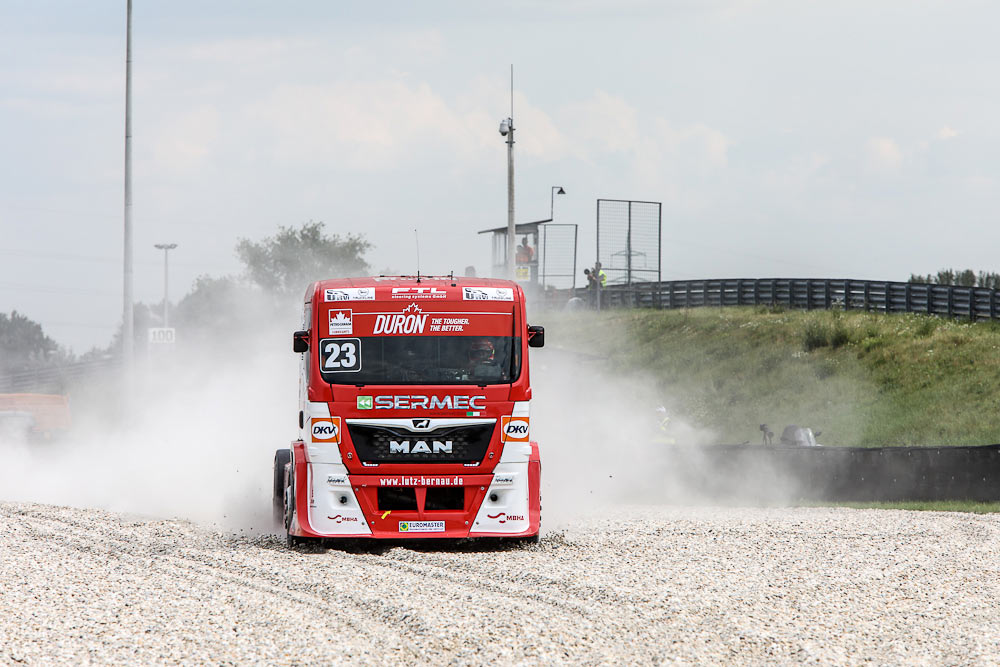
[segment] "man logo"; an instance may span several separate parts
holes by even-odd
[[[412,424],[413,428],[422,430],[428,428],[430,424],[430,419],[412,419]]]
[[[341,423],[340,417],[333,417],[331,418],[313,418],[311,421],[311,431],[312,441],[340,445]]]
[[[526,417],[502,417],[501,422],[503,442],[517,442],[524,443],[529,442],[529,419]]]
[[[410,440],[399,441],[389,440],[389,453],[392,454],[451,454],[453,449],[453,444],[452,440],[442,441],[433,440],[429,446],[426,441],[420,440],[416,441],[411,445]]]

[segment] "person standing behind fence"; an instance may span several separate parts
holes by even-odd
[[[588,267],[583,270],[587,280],[586,290],[588,303],[592,308],[596,302],[597,283],[596,274],[592,272]]]
[[[607,275],[602,268],[601,262],[597,261],[594,268],[592,275],[595,275],[595,279],[599,284],[602,289],[607,286]]]

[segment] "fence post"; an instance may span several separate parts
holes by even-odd
[[[953,309],[954,307],[954,287],[949,285],[947,293],[947,315],[950,320],[954,317]]]
[[[864,290],[863,294],[864,308],[866,312],[870,312],[870,301],[869,303],[870,295],[870,282],[865,280],[864,285]]]
[[[845,279],[844,282],[844,294],[843,298],[844,304],[844,311],[849,310],[851,306],[850,291],[850,281]]]

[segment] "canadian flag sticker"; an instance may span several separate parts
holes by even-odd
[[[329,335],[349,335],[353,334],[352,313],[352,309],[331,309],[329,312]]]

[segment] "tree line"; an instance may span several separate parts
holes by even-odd
[[[912,273],[908,282],[917,283],[973,287],[979,287],[991,289],[1000,289],[1000,274],[981,271],[975,272],[970,269],[958,271],[951,269],[943,269],[934,274],[921,275]]]
[[[188,293],[170,308],[170,322],[192,343],[221,345],[253,327],[260,325],[260,318],[300,309],[299,299],[308,284],[317,279],[365,275],[371,270],[364,255],[374,247],[361,235],[328,233],[323,222],[310,221],[297,227],[280,227],[276,234],[258,241],[239,238],[234,250],[243,267],[239,274],[217,277],[202,275],[196,278]],[[120,352],[123,340],[121,323],[107,347],[94,349],[77,357],[45,334],[40,324],[13,310],[9,315],[0,312],[0,377],[61,367],[71,363],[113,358]],[[134,304],[134,335],[138,348],[145,339],[146,328],[162,326],[163,302],[150,304],[139,302]]]

